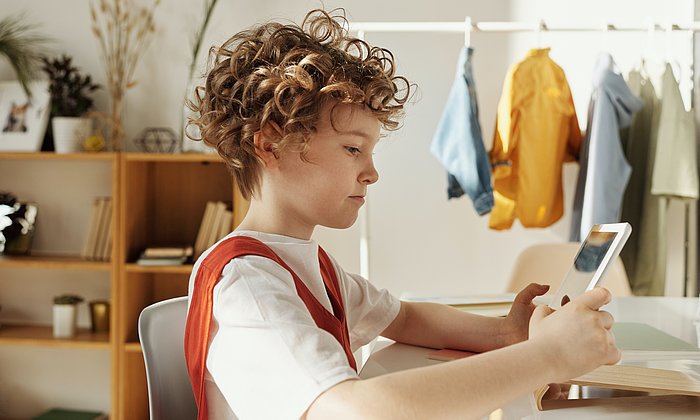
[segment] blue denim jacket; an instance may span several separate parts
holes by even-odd
[[[487,213],[494,207],[494,202],[489,159],[484,146],[478,116],[478,106],[471,62],[473,49],[465,47],[461,51],[455,79],[432,142],[431,151],[448,171],[448,198],[458,197],[466,193],[471,199],[478,214],[482,215]]]

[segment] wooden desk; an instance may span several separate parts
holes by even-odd
[[[564,418],[568,420],[605,418],[610,419],[700,419],[700,397],[693,397],[669,395],[668,396],[634,397],[560,401],[550,405],[548,410],[540,412],[532,409],[535,401],[527,398],[515,402],[512,407],[504,407],[505,418],[520,418],[524,415],[529,419],[560,419]],[[642,322],[690,343],[698,344],[698,334],[694,320],[698,310],[699,298],[652,297],[624,297],[615,299],[603,309],[612,313],[618,322]],[[396,343],[381,338],[359,375],[364,379],[401,370],[443,363],[426,358],[431,349]],[[509,417],[507,413],[519,413]]]

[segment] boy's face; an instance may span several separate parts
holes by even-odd
[[[300,231],[308,229],[309,236],[317,224],[332,228],[346,228],[351,226],[357,218],[360,207],[364,204],[368,186],[378,181],[378,174],[373,163],[373,150],[379,139],[380,133],[380,121],[360,105],[337,105],[333,110],[333,126],[331,122],[332,102],[322,107],[316,131],[310,139],[307,157],[308,162],[301,160],[298,152],[284,152],[280,155],[279,170],[277,179],[282,185],[276,189],[281,199],[278,203],[283,205],[286,220],[295,224]]]

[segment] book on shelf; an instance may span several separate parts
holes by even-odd
[[[56,408],[53,408],[32,418],[32,420],[104,420],[109,419],[107,415],[101,412]]]
[[[211,224],[206,241],[204,249],[206,250],[214,244],[218,239],[219,232],[222,219],[226,210],[226,204],[222,202],[216,202],[215,205],[215,210],[212,217]]]
[[[99,212],[99,207],[101,204],[101,198],[95,198],[92,204],[89,223],[87,232],[85,238],[83,248],[81,254],[81,258],[87,259],[91,257],[92,251],[95,242],[97,229]]]
[[[102,225],[101,229],[102,235],[99,239],[99,241],[96,246],[95,255],[95,259],[104,261],[108,259],[106,254],[109,242],[111,242],[112,236],[112,223],[113,207],[111,198],[105,198],[105,213],[102,221]]]
[[[142,254],[142,257],[153,258],[182,257],[189,257],[193,255],[193,246],[184,246],[182,247],[150,247],[145,249]]]
[[[231,224],[232,224],[233,212],[230,210],[225,210],[221,219],[217,239],[218,240],[226,236],[230,232],[232,227]]]
[[[184,265],[187,261],[189,257],[182,256],[184,257],[140,257],[136,262],[136,264],[144,266],[163,266],[180,265]]]
[[[194,253],[195,257],[199,256],[206,249],[205,245],[209,234],[210,225],[213,214],[216,207],[216,203],[209,201],[211,202],[207,202],[205,208],[196,239],[194,249]]]
[[[185,246],[181,247],[151,247],[144,249],[136,263],[140,265],[151,266],[184,265],[193,254],[193,248],[190,246]]]
[[[198,233],[195,241],[194,252],[195,259],[220,239],[230,232],[233,217],[233,213],[228,204],[220,201],[214,202],[209,201],[206,205]]]
[[[111,245],[113,233],[112,230],[112,202],[110,197],[96,197],[93,202],[89,225],[83,248],[80,257],[91,260],[107,260],[111,251]]]

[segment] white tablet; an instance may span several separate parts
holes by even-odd
[[[582,243],[569,271],[551,300],[550,307],[557,309],[570,300],[583,293],[594,288],[618,256],[629,236],[632,230],[629,223],[595,224],[586,238]]]

